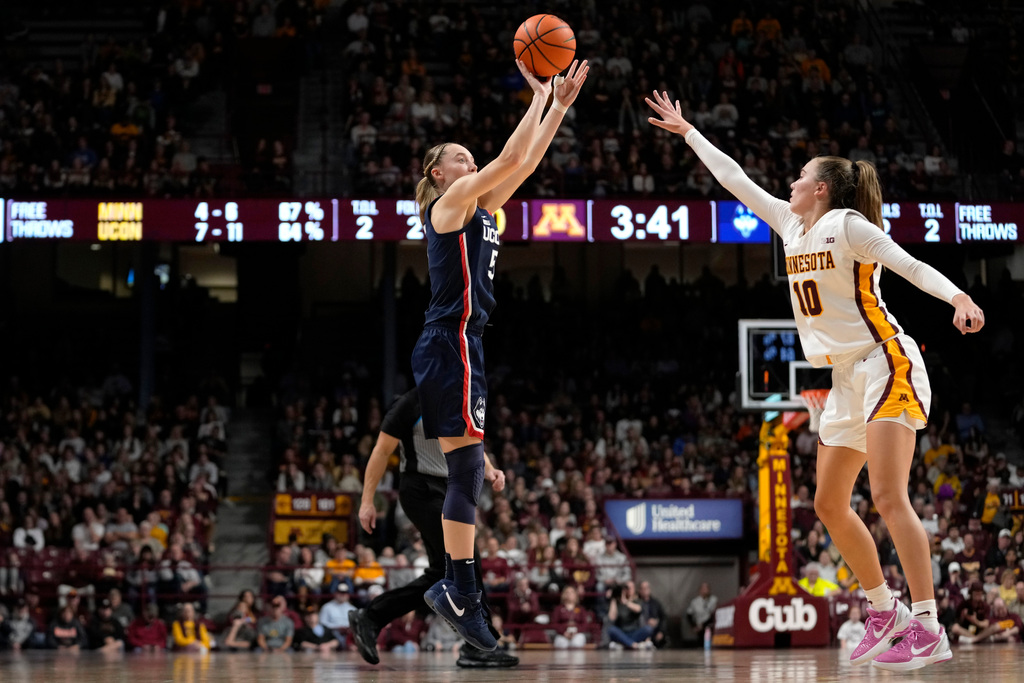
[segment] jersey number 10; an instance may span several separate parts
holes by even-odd
[[[793,289],[799,305],[800,311],[804,316],[811,317],[815,317],[821,315],[823,311],[820,297],[817,286],[816,281],[811,278],[802,282],[793,282]]]

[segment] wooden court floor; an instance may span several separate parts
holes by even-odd
[[[673,650],[645,652],[577,651],[520,651],[521,665],[512,669],[457,669],[450,653],[383,654],[380,667],[367,666],[354,651],[328,657],[314,654],[284,655],[216,653],[206,656],[182,654],[136,655],[105,655],[89,652],[73,655],[38,652],[0,654],[0,681],[55,683],[282,683],[373,681],[429,683],[435,682],[528,681],[535,683],[582,681],[622,682],[631,681],[742,681],[795,683],[854,680],[977,683],[1007,683],[1024,681],[1024,646],[1017,644],[964,646],[955,650],[953,661],[904,674],[894,674],[867,667],[850,667],[847,653],[837,649],[770,650]]]

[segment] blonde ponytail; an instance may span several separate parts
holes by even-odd
[[[429,149],[425,155],[423,165],[423,177],[416,185],[416,200],[420,208],[420,217],[421,223],[426,223],[425,215],[430,203],[442,194],[430,172],[443,158],[444,151],[448,143],[443,143]]]
[[[882,215],[882,195],[880,182],[875,166],[870,162],[862,160],[855,163],[859,170],[859,177],[856,186],[856,192],[854,208],[861,213],[872,223],[884,230]]]
[[[818,157],[817,180],[826,183],[829,189],[830,208],[835,209],[846,208],[858,211],[879,228],[883,228],[882,215],[882,198],[880,182],[874,165],[864,160],[853,162],[845,158],[833,156]]]

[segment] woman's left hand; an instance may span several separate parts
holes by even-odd
[[[556,101],[566,107],[570,106],[574,101],[587,77],[589,70],[588,60],[584,60],[581,64],[578,60],[574,60],[565,77],[557,76],[552,79],[557,83],[554,87],[554,97]]]
[[[974,333],[980,331],[983,327],[985,323],[984,312],[973,301],[967,294],[961,293],[952,298],[952,303],[955,308],[953,323],[956,328],[963,334]]]

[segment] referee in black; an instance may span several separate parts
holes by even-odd
[[[375,529],[376,510],[373,504],[374,493],[386,470],[389,457],[401,444],[399,499],[406,514],[420,532],[429,560],[429,566],[421,576],[407,585],[387,591],[373,600],[366,608],[355,611],[350,616],[350,626],[360,655],[370,664],[379,664],[376,642],[380,631],[395,619],[413,610],[425,608],[423,593],[445,575],[445,554],[442,525],[442,511],[447,489],[447,463],[438,441],[426,438],[423,429],[418,391],[414,388],[397,399],[388,410],[382,421],[381,429],[365,470],[359,518],[362,528],[369,534]],[[463,642],[456,665],[463,667],[512,667],[519,663],[518,658],[498,649],[488,652]],[[485,478],[496,492],[502,490],[505,484],[504,473],[494,467],[485,455]],[[477,586],[483,586],[480,570],[480,560],[476,557]],[[488,624],[496,638],[501,636]]]

